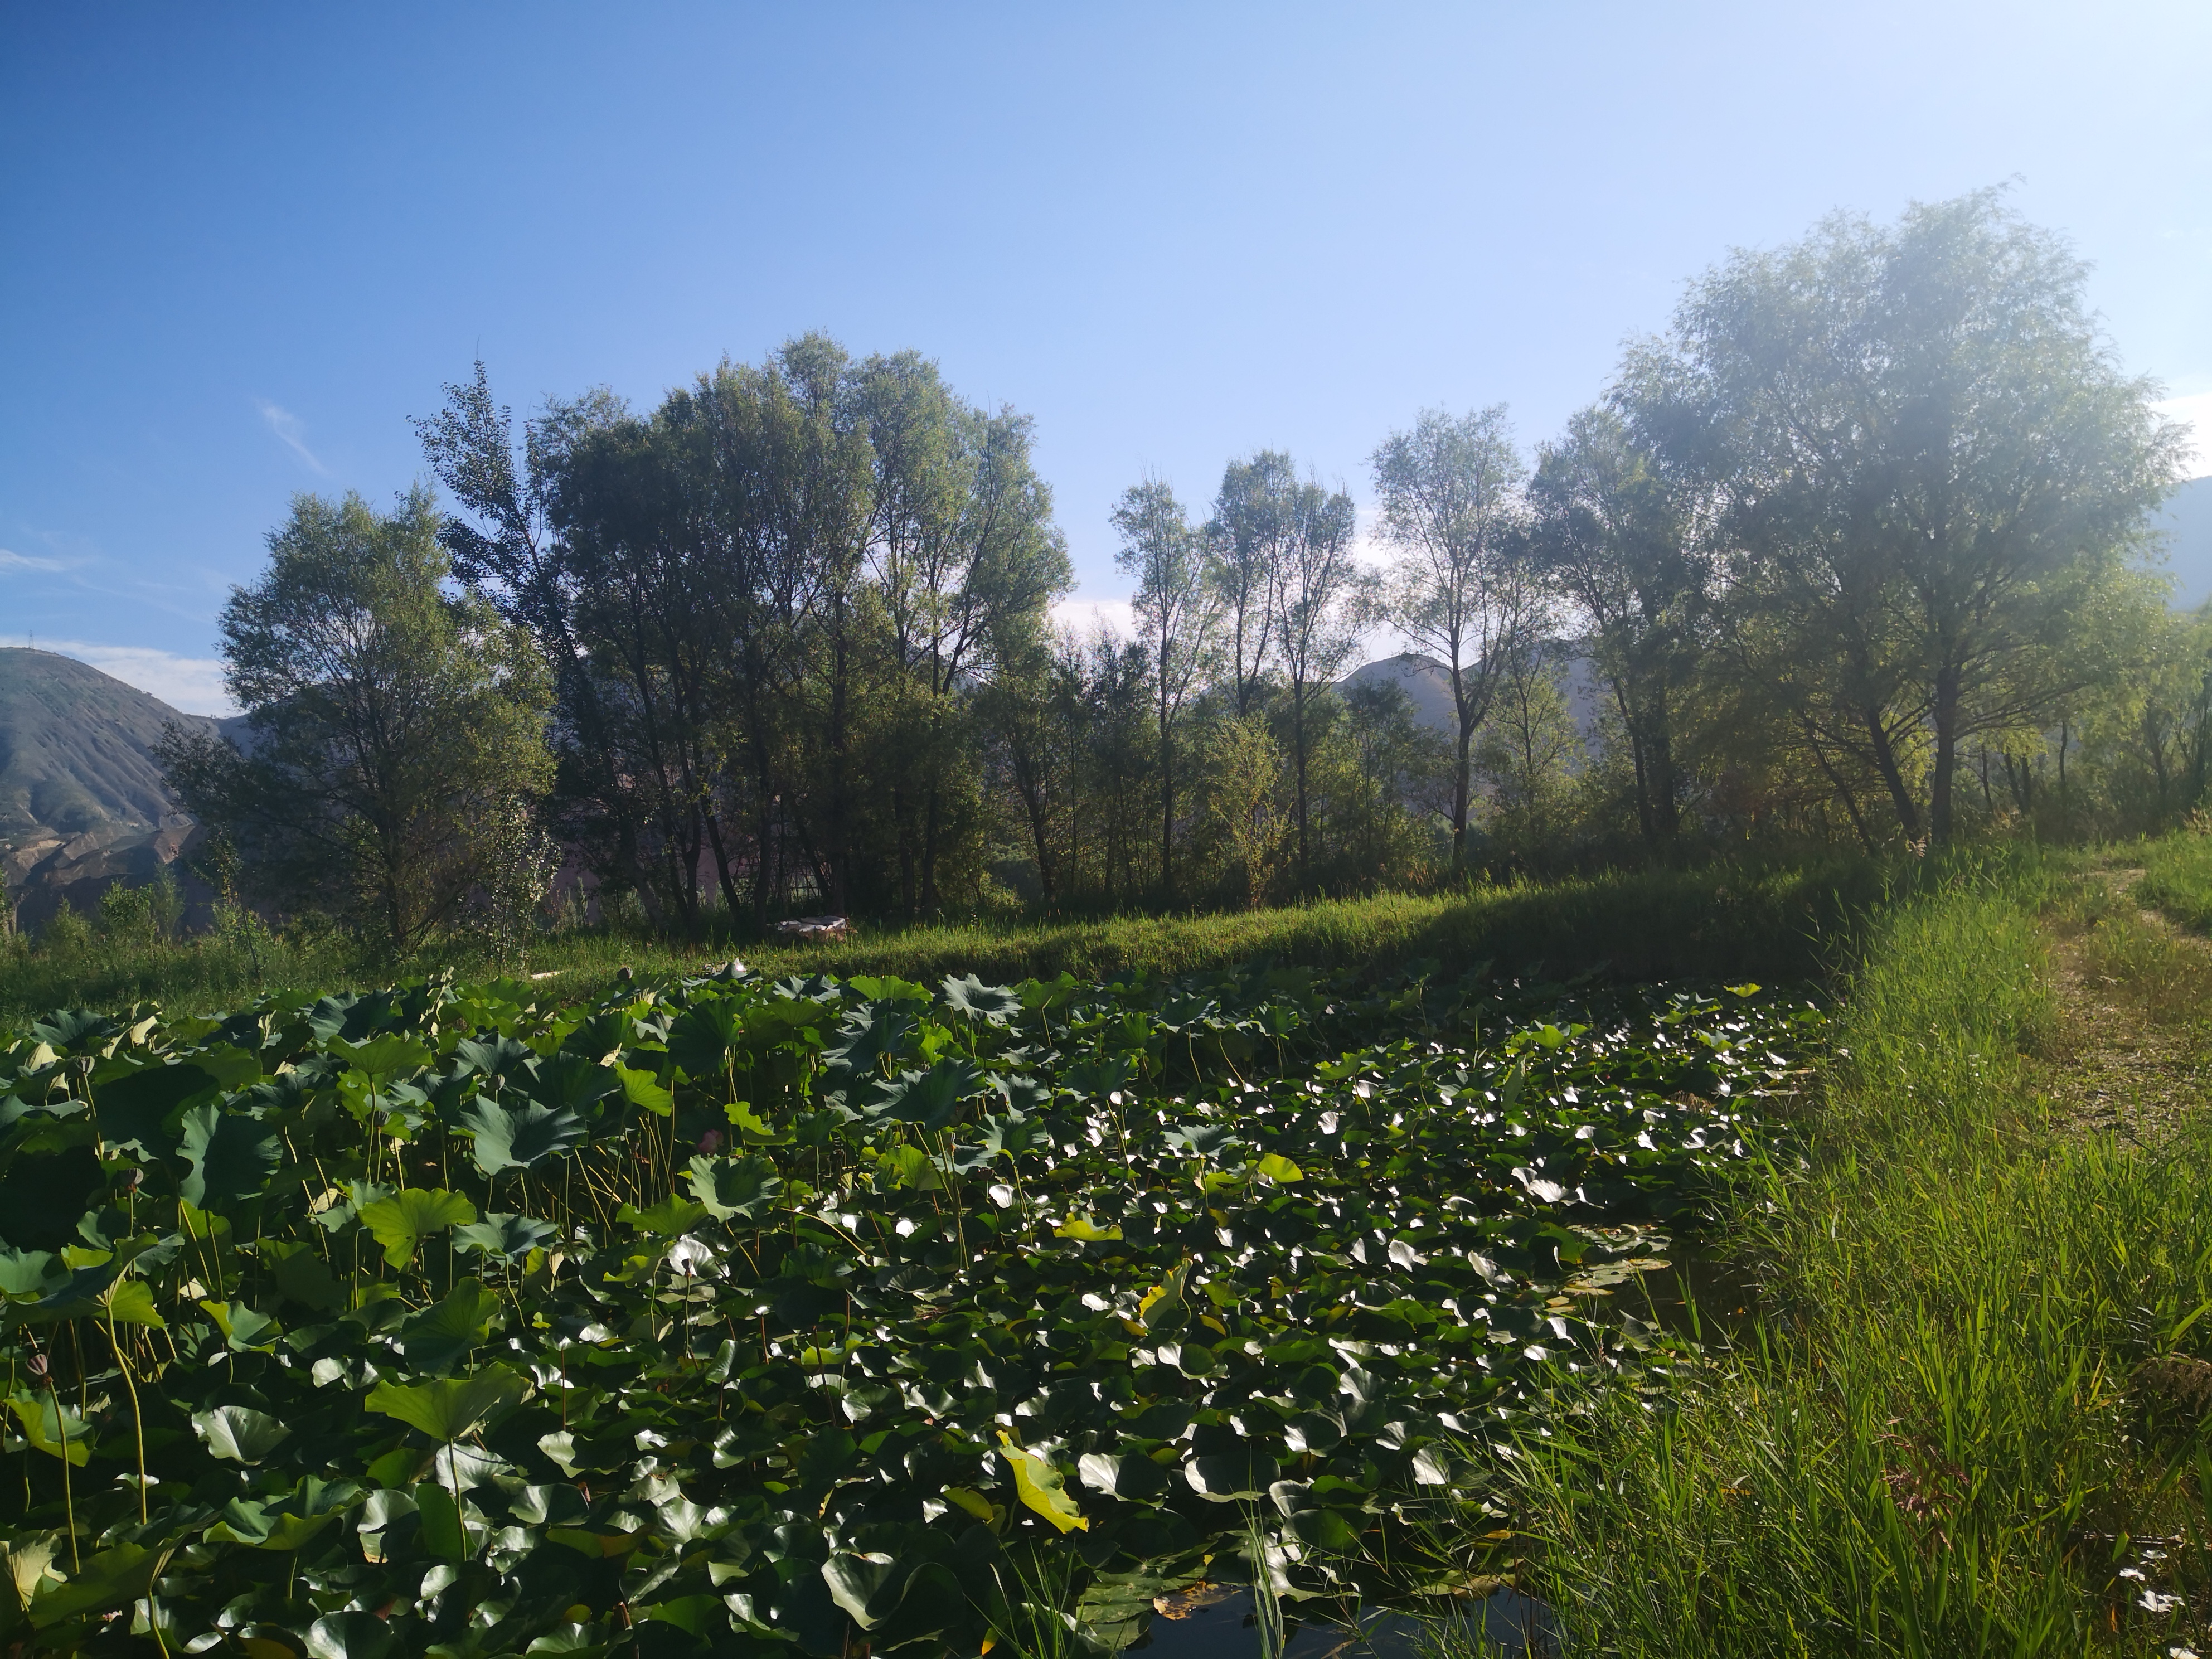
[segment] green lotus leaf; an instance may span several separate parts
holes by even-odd
[[[470,1432],[487,1419],[520,1401],[530,1389],[526,1379],[502,1365],[489,1365],[467,1377],[439,1379],[415,1385],[402,1385],[380,1378],[364,1402],[368,1409],[392,1416],[438,1441],[450,1443]]]
[[[1279,1477],[1280,1471],[1271,1460],[1255,1452],[1194,1457],[1184,1465],[1185,1483],[1200,1496],[1216,1502],[1250,1502],[1258,1500]]]
[[[178,1151],[190,1168],[177,1187],[181,1196],[200,1209],[220,1209],[237,1200],[259,1196],[283,1158],[283,1146],[275,1130],[261,1121],[240,1113],[226,1113],[217,1103],[209,1103],[184,1113]]]
[[[471,1138],[471,1157],[478,1170],[489,1177],[510,1169],[529,1169],[547,1158],[564,1152],[585,1138],[587,1127],[575,1112],[565,1107],[556,1109],[532,1098],[510,1104],[481,1095],[460,1112],[455,1127]]]
[[[113,1018],[86,1009],[56,1011],[31,1024],[29,1035],[59,1052],[84,1051],[100,1045],[107,1038],[118,1035],[123,1029]]]
[[[689,1165],[689,1184],[698,1202],[718,1220],[757,1220],[769,1212],[784,1186],[771,1161],[763,1157],[694,1156]]]
[[[294,1432],[291,1428],[272,1415],[233,1404],[191,1413],[191,1425],[214,1457],[250,1466],[260,1463]]]
[[[490,1322],[501,1308],[501,1298],[473,1278],[460,1279],[441,1302],[407,1318],[401,1326],[401,1349],[410,1366],[434,1376],[447,1375],[489,1338]]]
[[[411,1188],[395,1193],[360,1207],[357,1215],[384,1249],[387,1263],[396,1268],[407,1266],[423,1238],[477,1219],[474,1206],[465,1196],[441,1188]]]
[[[1014,1480],[1020,1501],[1064,1534],[1072,1530],[1087,1530],[1090,1524],[1066,1489],[1065,1475],[1050,1462],[1014,1446],[1007,1431],[1000,1431],[1000,1455]]]
[[[944,1129],[957,1116],[962,1102],[977,1092],[982,1079],[979,1069],[969,1061],[948,1057],[938,1060],[926,1072],[905,1071],[894,1079],[878,1085],[874,1097],[864,1108],[871,1115],[914,1124],[928,1130]]]
[[[1083,1243],[1094,1243],[1121,1240],[1124,1231],[1119,1225],[1100,1226],[1090,1216],[1073,1216],[1053,1230],[1054,1236]]]
[[[0,1244],[0,1293],[12,1298],[34,1298],[52,1293],[67,1276],[67,1270],[58,1255],[43,1250],[21,1250]]]
[[[947,976],[942,982],[941,990],[946,1004],[964,1017],[1002,1027],[1021,1013],[1023,1006],[1019,993],[1004,986],[987,986],[973,973],[957,978]]]
[[[170,1548],[157,1549],[125,1542],[94,1554],[65,1583],[44,1588],[32,1601],[29,1610],[33,1626],[41,1630],[86,1614],[122,1608],[145,1596],[171,1554]]]
[[[350,1042],[340,1036],[329,1043],[329,1052],[344,1058],[355,1068],[380,1080],[410,1074],[428,1066],[433,1057],[428,1049],[414,1040],[388,1032],[359,1042]]]
[[[601,1659],[612,1651],[614,1644],[609,1634],[600,1626],[569,1623],[533,1638],[526,1650],[526,1655],[562,1655],[567,1659]]]
[[[621,1084],[613,1068],[574,1053],[556,1053],[541,1059],[534,1079],[527,1085],[527,1094],[533,1100],[554,1109],[580,1113],[620,1090]]]
[[[736,997],[716,997],[695,1003],[680,1016],[671,1028],[667,1040],[668,1051],[681,1068],[696,1081],[721,1078],[745,1039],[743,1003]]]
[[[282,1297],[317,1311],[331,1311],[345,1306],[346,1296],[313,1245],[303,1240],[265,1240],[259,1247],[258,1255],[270,1268]]]
[[[930,994],[923,985],[893,975],[872,976],[854,975],[845,981],[852,989],[872,1002],[927,1002]]]
[[[647,1071],[629,1069],[617,1066],[611,1068],[624,1097],[632,1105],[662,1116],[668,1116],[673,1109],[673,1092],[660,1085],[654,1074]]]
[[[1091,1057],[1066,1067],[1060,1079],[1062,1085],[1085,1097],[1102,1098],[1127,1086],[1134,1078],[1133,1063],[1125,1055],[1108,1057]]]
[[[522,1214],[496,1212],[486,1214],[482,1219],[455,1228],[454,1241],[463,1248],[489,1257],[495,1255],[517,1261],[557,1237],[558,1229],[550,1222]]]
[[[1149,1335],[1162,1339],[1173,1338],[1188,1327],[1191,1316],[1183,1289],[1187,1264],[1178,1267],[1139,1299],[1139,1316]]]
[[[222,1334],[228,1350],[238,1353],[270,1350],[282,1334],[282,1326],[273,1318],[241,1302],[201,1301],[200,1307],[210,1315]]]
[[[835,1039],[823,1051],[824,1068],[832,1079],[849,1081],[878,1077],[883,1060],[902,1052],[920,1024],[914,1014],[895,1006],[866,1006],[848,1010],[835,1032]]]
[[[198,1097],[218,1091],[224,1086],[212,1071],[201,1064],[189,1062],[156,1064],[101,1085],[96,1092],[100,1134],[109,1149],[134,1150],[143,1158],[164,1158],[177,1150],[178,1135],[166,1121],[177,1109]],[[260,1072],[258,1060],[252,1063],[256,1076]]]
[[[389,1659],[398,1649],[398,1639],[386,1621],[368,1612],[342,1612],[325,1615],[316,1620],[306,1632],[306,1645],[310,1659]]]
[[[91,1434],[76,1407],[58,1406],[51,1394],[17,1393],[5,1401],[29,1447],[44,1454],[80,1467],[87,1463],[91,1449]]]
[[[1225,1149],[1241,1144],[1235,1132],[1226,1125],[1202,1121],[1169,1130],[1164,1138],[1171,1148],[1183,1155],[1202,1158],[1212,1158]]]
[[[502,1034],[491,1040],[463,1039],[454,1046],[454,1058],[466,1072],[489,1078],[506,1079],[528,1079],[534,1074],[540,1059],[532,1048]]]
[[[167,1330],[167,1322],[156,1308],[151,1287],[140,1279],[121,1279],[112,1285],[103,1298],[103,1316],[113,1324],[128,1324]]]
[[[616,1219],[652,1235],[670,1237],[678,1237],[695,1227],[710,1213],[706,1205],[672,1194],[644,1211],[626,1204],[618,1208]]]
[[[465,1516],[443,1482],[434,1479],[418,1482],[413,1490],[420,1529],[418,1536],[424,1548],[433,1556],[456,1562],[465,1559],[470,1552]]]

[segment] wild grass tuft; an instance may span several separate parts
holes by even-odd
[[[2200,1610],[2212,1583],[2199,1543],[2204,1534],[2204,1494],[2193,1472],[2202,1428],[2153,1427],[2131,1378],[2146,1358],[2206,1351],[2212,1283],[2212,1217],[2200,1180],[2212,1135],[2199,1123],[2154,1155],[2067,1133],[2043,1108],[2033,1054],[2056,1018],[2034,910],[2044,879],[2032,869],[1940,884],[1882,915],[1871,929],[1839,1023],[1830,1081],[1798,1141],[1741,1195],[1744,1236],[1765,1281],[1764,1314],[1751,1335],[1663,1409],[1605,1397],[1582,1436],[1531,1440],[1510,1466],[1543,1553],[1540,1573],[1577,1647],[1647,1655],[2160,1652],[2189,1632],[2176,1616],[2144,1610],[2147,1589]]]

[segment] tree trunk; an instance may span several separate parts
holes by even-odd
[[[1917,805],[1901,773],[1880,708],[1869,707],[1861,710],[1861,720],[1867,732],[1870,749],[1876,768],[1891,795],[1902,827],[1908,839],[1917,839],[1921,830]]]
[[[1930,833],[1936,846],[1948,845],[1954,836],[1953,789],[1955,771],[1957,724],[1960,696],[1958,670],[1947,664],[1937,671],[1934,714],[1936,747],[1933,777],[1931,781]],[[2062,747],[2061,766],[2063,780],[2063,752]]]
[[[1464,869],[1466,861],[1466,842],[1471,792],[1471,745],[1474,726],[1463,682],[1464,670],[1455,659],[1451,672],[1458,727],[1452,830],[1453,863],[1455,869]]]
[[[1164,901],[1171,906],[1173,900],[1172,848],[1174,818],[1174,778],[1170,713],[1164,694],[1160,703],[1159,729],[1163,798],[1161,854],[1161,887]]]
[[[1854,795],[1831,763],[1813,732],[1808,721],[1808,742],[1818,765],[1834,787],[1865,850],[1871,854],[1875,851],[1875,844]]]
[[[723,896],[726,909],[733,922],[739,913],[740,904],[730,862],[716,812],[710,808],[702,811],[703,823],[715,864],[718,885]]]

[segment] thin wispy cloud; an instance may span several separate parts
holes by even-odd
[[[296,415],[266,399],[258,399],[256,406],[273,434],[289,447],[318,475],[328,477],[328,470],[307,446],[304,439],[304,424]]]
[[[68,562],[58,559],[23,555],[0,547],[0,572],[15,571],[59,572],[68,568]]]

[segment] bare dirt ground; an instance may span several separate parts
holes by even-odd
[[[2179,1123],[2212,1100],[2212,944],[2175,928],[2160,913],[2139,908],[2129,892],[2142,870],[2117,866],[2087,872],[2081,903],[2046,915],[2059,1022],[2046,1048],[2048,1097],[2062,1120],[2082,1133],[2111,1133],[2124,1142],[2153,1148],[2167,1139]]]

